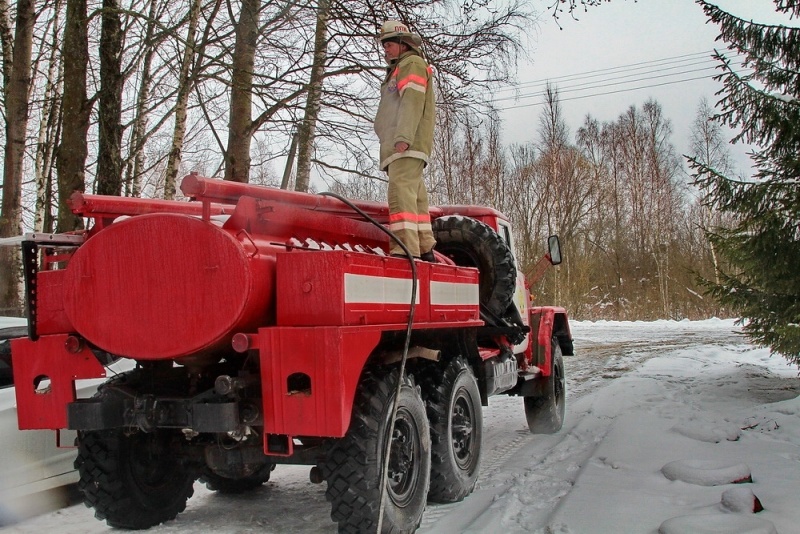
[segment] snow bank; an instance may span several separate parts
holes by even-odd
[[[656,321],[652,323],[580,322],[572,326],[578,351],[620,343],[620,360],[629,351],[649,349],[658,355],[580,399],[568,398],[567,426],[561,431],[561,441],[547,452],[568,461],[557,470],[558,460],[538,459],[543,466],[518,474],[491,511],[501,521],[503,532],[566,533],[654,533],[669,534],[798,532],[800,510],[797,506],[796,488],[800,486],[800,386],[795,369],[765,349],[755,348],[737,335],[708,343],[705,331],[737,331],[732,319],[695,322]],[[555,506],[543,513],[535,509],[559,477],[570,486],[563,488]]]
[[[752,481],[750,467],[743,463],[730,464],[712,460],[698,460],[679,460],[671,462],[662,467],[661,471],[668,480],[677,480],[703,486],[716,486],[728,484],[739,484]]]

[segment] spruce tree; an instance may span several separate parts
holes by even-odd
[[[728,51],[715,53],[722,72],[716,78],[723,83],[715,119],[737,131],[734,141],[744,141],[758,147],[753,151],[754,175],[747,179],[736,179],[689,157],[696,184],[704,191],[704,200],[710,208],[732,215],[736,222],[729,227],[708,230],[708,237],[723,260],[717,280],[702,280],[710,294],[739,314],[743,322],[745,332],[751,340],[785,356],[791,363],[800,364],[800,28],[786,25],[767,25],[741,19],[702,0],[697,0],[712,23],[720,25],[719,39],[727,45]],[[800,0],[774,0],[777,11],[789,16],[792,22],[800,16]],[[735,68],[729,56],[737,56],[743,59],[744,68]]]

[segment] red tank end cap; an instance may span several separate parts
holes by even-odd
[[[170,214],[140,215],[118,222],[101,231],[79,248],[68,265],[65,280],[64,308],[77,331],[95,345],[112,353],[137,359],[165,359],[191,355],[229,341],[232,331],[241,320],[244,309],[252,290],[252,271],[240,243],[232,236],[218,227],[193,217]]]

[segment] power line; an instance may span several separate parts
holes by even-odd
[[[586,79],[625,73],[660,66],[664,66],[677,63],[682,64],[688,59],[694,60],[699,59],[708,54],[707,52],[696,52],[693,54],[688,54],[644,61],[600,69],[596,69],[587,71],[550,77],[523,83],[516,87],[524,87],[530,85],[540,85],[549,82],[573,81],[575,78],[580,79]],[[516,88],[501,89],[501,91],[512,91]],[[709,54],[708,59],[712,59]]]
[[[679,68],[689,67],[702,64],[694,63],[696,64],[687,64],[680,67],[676,66],[669,69],[662,69],[652,70],[636,74],[631,74],[619,77],[564,86],[557,86],[559,93],[572,91],[587,90],[628,83],[635,83],[648,80],[673,76],[678,76],[686,74],[715,70],[717,66],[704,66],[703,68],[682,70],[678,72],[664,73],[667,71]],[[545,94],[546,85],[540,85],[536,87],[543,87],[539,91],[513,96],[495,98],[494,102],[527,98]]]
[[[586,95],[563,98],[559,97],[559,101],[562,102],[615,94],[633,91],[655,87],[658,87],[712,78],[714,75],[709,75],[696,77],[659,83],[611,91],[607,91]],[[545,105],[545,102],[535,102],[537,103],[524,104],[513,106],[497,108],[502,111]]]
[[[719,64],[706,60],[678,64],[670,66],[659,66],[631,74],[624,74],[621,76],[610,76],[604,75],[607,80],[600,80],[598,81],[617,80],[659,73],[701,65],[705,65],[708,68],[716,68]],[[542,87],[555,82],[569,82],[573,81],[582,82],[576,85],[566,87],[579,87],[598,82],[594,81],[583,82],[582,78],[568,79],[564,77],[549,78],[543,82],[527,82],[511,89],[514,90],[521,88],[536,87]],[[601,77],[598,75],[585,78],[584,79]]]
[[[492,99],[493,103],[511,100],[525,100],[545,96],[547,84],[551,84],[557,80],[582,82],[564,87],[557,87],[560,101],[576,100],[683,83],[712,78],[720,73],[712,72],[704,76],[698,76],[607,91],[596,92],[588,95],[567,96],[571,93],[580,93],[580,92],[679,76],[701,72],[716,71],[718,66],[717,61],[700,69],[686,69],[692,66],[703,65],[707,61],[686,61],[707,52],[700,52],[607,68],[594,70],[583,73],[561,76],[537,82],[529,82],[518,87],[534,88],[542,86],[540,90],[522,95],[504,96]],[[535,103],[515,105],[497,108],[501,111],[543,105],[544,101]],[[660,64],[669,65],[674,63],[679,63],[661,68],[652,68]],[[680,71],[663,74],[663,72],[677,69],[685,69]],[[592,81],[583,81],[589,78],[601,78],[606,78]],[[645,69],[651,69],[633,74],[624,74]],[[735,59],[740,55],[735,55],[730,58]],[[736,67],[741,67],[744,63],[739,63]],[[613,74],[623,74],[619,77]],[[561,97],[566,93],[567,97]]]
[[[636,71],[661,65],[667,65],[675,63],[685,63],[685,59],[698,59],[702,57],[712,60],[711,51],[705,51],[695,53],[656,59],[624,65],[593,70],[554,77],[526,82],[517,86],[517,88],[528,86],[542,84],[547,82],[572,80],[574,78],[593,78],[611,74]],[[500,89],[498,92],[516,90],[516,88]]]

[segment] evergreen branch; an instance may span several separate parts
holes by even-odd
[[[722,62],[723,73],[714,78],[723,82],[724,89],[719,92],[725,95],[718,103],[723,111],[716,117],[723,123],[735,129],[742,129],[734,139],[734,143],[743,139],[747,142],[769,147],[765,155],[770,158],[775,158],[787,152],[795,153],[796,144],[793,124],[800,124],[800,102],[795,98],[788,99],[769,93],[750,84],[751,75],[742,76],[733,70],[729,61],[722,55],[716,52],[715,57]]]
[[[794,17],[800,17],[800,1],[796,0],[775,0],[776,7],[777,11],[784,13],[788,13]]]
[[[790,69],[800,70],[800,28],[778,25],[760,24],[742,19],[724,11],[718,7],[701,0],[696,0],[702,7],[710,22],[720,25],[720,34],[717,40],[723,40],[735,50],[743,54],[750,59],[761,58],[773,58]]]

